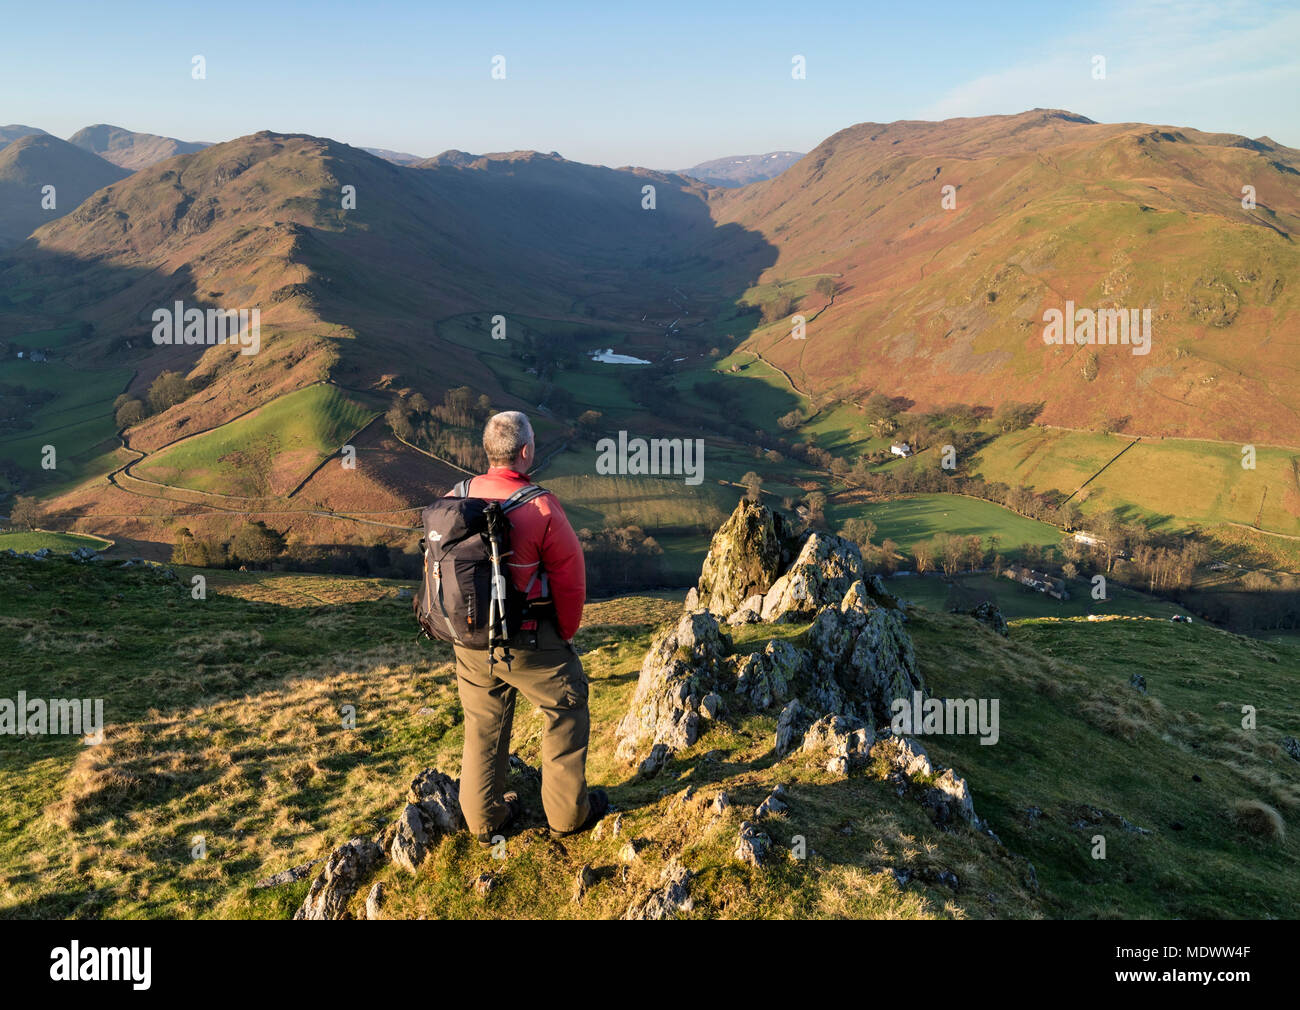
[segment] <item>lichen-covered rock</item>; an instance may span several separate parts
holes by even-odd
[[[813,700],[822,711],[858,717],[876,726],[890,722],[893,698],[907,697],[924,688],[902,612],[882,606],[873,598],[861,580],[850,585],[838,605],[821,609],[807,635],[819,696]]]
[[[821,751],[828,752],[834,757],[845,758],[845,771],[850,764],[857,765],[866,762],[875,740],[874,730],[869,726],[859,725],[848,719],[838,715],[828,714],[812,724],[804,734],[801,749],[806,753]]]
[[[465,827],[459,803],[458,781],[431,767],[423,771],[412,781],[409,794],[409,801],[418,806],[427,818],[431,829],[444,833],[453,833]]]
[[[347,905],[367,875],[383,861],[383,852],[379,845],[366,839],[355,838],[332,850],[326,860],[325,868],[313,881],[301,907],[294,913],[293,920],[336,920],[348,917]]]
[[[791,687],[806,668],[806,656],[788,641],[776,639],[768,642],[763,651],[754,653],[739,659],[735,662],[736,676],[734,690],[749,701],[756,710],[764,711],[774,703],[784,703],[791,693]]]
[[[716,617],[708,610],[697,610],[683,615],[675,626],[660,634],[653,642],[644,659],[632,705],[616,729],[617,757],[632,764],[647,746],[663,743],[671,752],[694,744],[700,729],[699,699],[708,695],[718,679],[719,664],[729,651],[730,643],[720,631]]]
[[[658,773],[664,765],[669,755],[668,746],[662,743],[657,743],[651,749],[650,753],[641,763],[638,767],[637,774],[643,777],[649,777]]]
[[[775,737],[775,752],[777,756],[783,756],[790,750],[798,734],[798,727],[802,719],[802,707],[797,698],[790,701],[783,709],[778,719]]]
[[[733,854],[736,859],[756,867],[761,866],[767,854],[771,839],[746,820],[741,825],[738,833],[737,844]]]
[[[946,800],[951,816],[978,827],[979,821],[974,812],[971,794],[965,779],[956,775],[950,767],[936,777],[931,787],[940,793]]]
[[[772,816],[784,813],[789,809],[787,805],[775,792],[766,798],[755,810],[756,817]]]
[[[397,830],[391,843],[390,856],[393,862],[414,875],[427,854],[430,839],[420,808],[414,804],[407,804],[397,822]]]
[[[777,579],[765,593],[761,617],[764,622],[786,621],[812,617],[822,607],[839,603],[850,586],[864,578],[865,570],[858,546],[843,537],[814,532],[804,543],[800,553],[788,570]]]
[[[743,499],[714,536],[702,568],[698,586],[697,606],[706,607],[720,617],[728,617],[753,595],[765,593],[780,574],[785,559],[784,528],[781,518],[760,504]]]
[[[883,756],[891,768],[909,777],[932,774],[934,769],[927,751],[921,744],[911,737],[895,734],[891,734],[880,739],[871,749],[871,757]]]

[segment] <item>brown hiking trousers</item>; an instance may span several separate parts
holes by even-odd
[[[556,831],[573,831],[586,821],[589,811],[585,774],[589,732],[588,681],[576,648],[561,638],[552,621],[539,621],[536,650],[524,644],[511,647],[513,658],[509,671],[498,648],[497,661],[489,671],[488,652],[455,646],[457,681],[464,717],[464,750],[459,787],[460,806],[470,831],[487,834],[502,826],[509,813],[503,798],[508,780],[511,731],[516,689],[541,712],[545,721],[542,743],[542,801],[549,826]]]

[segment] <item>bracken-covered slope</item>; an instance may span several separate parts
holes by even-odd
[[[840,275],[842,291],[797,342],[785,321],[755,335],[750,343],[815,394],[851,397],[869,389],[927,404],[1045,401],[1044,422],[1085,427],[1126,417],[1128,431],[1300,444],[1300,250],[1300,153],[1268,140],[1141,124],[1099,124],[1066,112],[1038,110],[1018,115],[929,122],[864,123],[838,132],[776,179],[715,195],[716,218],[759,232],[780,249],[765,281],[825,273]],[[1045,345],[1043,315],[1070,300],[1078,307],[1152,309],[1153,350],[1143,357],[1123,347],[1086,347]],[[953,210],[942,207],[944,186],[955,186]],[[1253,187],[1256,207],[1243,208],[1244,186]],[[810,317],[826,300],[814,295],[805,302]]]

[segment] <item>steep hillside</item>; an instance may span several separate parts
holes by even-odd
[[[186,142],[172,138],[132,131],[106,124],[97,124],[83,128],[68,139],[69,143],[91,152],[128,171],[136,171],[179,154],[192,153],[210,145],[203,143]]]
[[[1300,374],[1291,366],[1300,340],[1300,255],[1293,238],[1300,230],[1300,153],[1267,140],[1139,124],[1098,124],[1070,113],[1039,110],[1019,115],[929,122],[865,123],[840,131],[775,179],[713,196],[717,219],[760,232],[780,250],[764,281],[787,281],[830,272],[840,280],[834,303],[811,293],[796,306],[810,320],[806,340],[793,340],[785,319],[754,335],[749,343],[817,397],[853,398],[870,389],[926,406],[954,402],[995,406],[1006,401],[1045,401],[1044,422],[1087,428],[1118,418],[1128,431],[1300,444]],[[1044,311],[1075,307],[1152,309],[1152,350],[1144,356],[1120,346],[1089,347],[1044,345]],[[1254,186],[1257,208],[1242,208],[1244,185]],[[942,206],[944,186],[954,186],[952,210]]]
[[[127,392],[141,399],[160,372],[176,369],[189,377],[192,395],[133,424],[125,435],[131,452],[105,457],[108,445],[64,445],[84,466],[71,476],[102,474],[189,436],[212,430],[288,394],[325,380],[354,391],[372,411],[383,412],[398,390],[418,391],[436,402],[448,388],[466,385],[501,407],[537,405],[505,387],[480,351],[491,344],[492,316],[507,318],[516,341],[587,332],[591,341],[618,342],[626,334],[657,345],[685,299],[720,301],[719,291],[742,288],[772,257],[765,244],[736,227],[717,229],[708,214],[707,187],[679,176],[571,164],[558,156],[519,152],[406,169],[331,140],[264,133],[154,164],[87,202],[67,221],[41,230],[30,247],[0,262],[10,305],[0,307],[0,336],[19,342],[66,327],[41,375],[97,381],[126,367],[135,373]],[[152,314],[180,302],[183,307],[260,310],[261,337],[258,352],[247,356],[228,346],[154,345]],[[138,532],[139,493],[170,494],[141,486],[129,470],[109,481],[75,485],[53,507],[64,514],[112,516],[115,533]],[[58,401],[51,401],[12,444],[24,454],[9,458],[33,480],[69,479],[37,469],[41,432],[58,426]],[[306,460],[291,474],[283,461],[245,453],[240,465],[256,468],[242,487],[293,487],[323,460]],[[379,485],[400,486],[425,465],[420,455],[396,446],[396,458],[385,448],[368,457],[387,469],[376,475]],[[444,340],[438,322],[456,314],[475,321],[463,339]],[[561,426],[542,413],[538,427],[548,452]],[[212,487],[210,475],[173,473],[181,487]],[[369,504],[375,511],[410,504],[377,492]],[[106,409],[121,386],[99,392]]]
[[[0,149],[0,250],[20,243],[37,227],[71,212],[92,193],[125,177],[126,172],[66,142],[47,134],[37,132],[20,136]],[[42,206],[49,203],[52,198],[54,206]],[[52,195],[47,186],[54,187]]]

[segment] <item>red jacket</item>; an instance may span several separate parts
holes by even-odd
[[[566,640],[571,639],[580,626],[586,591],[585,562],[580,543],[557,499],[549,492],[510,512],[512,554],[508,560],[514,585],[521,591],[527,591],[530,599],[544,595],[542,579],[533,577],[544,573],[554,605],[559,633]],[[502,501],[532,481],[509,467],[492,466],[486,474],[472,478],[468,491],[470,497]]]

